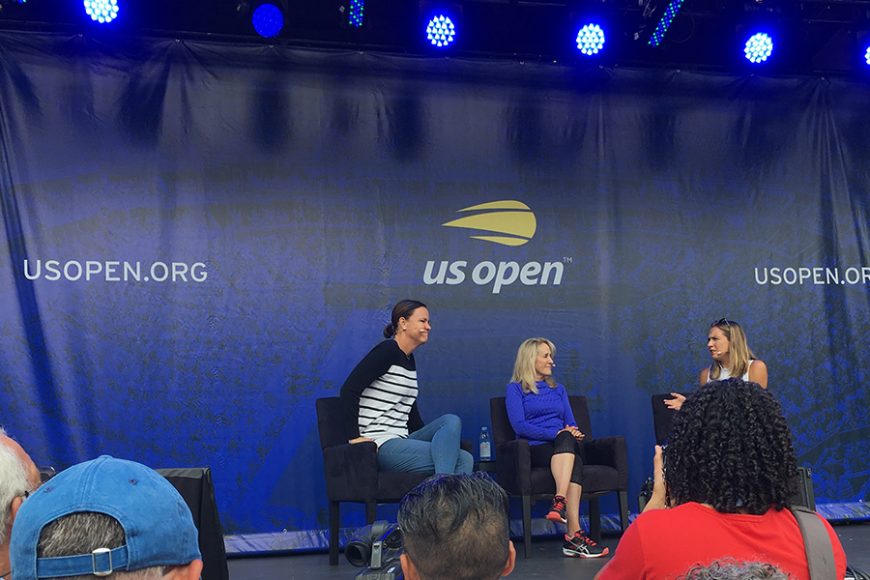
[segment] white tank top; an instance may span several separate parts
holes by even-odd
[[[708,383],[717,380],[723,380],[731,378],[730,369],[720,367],[720,375],[718,379],[712,379],[712,372],[708,372]],[[749,369],[754,361],[754,359],[750,359],[748,362],[747,369],[746,373],[740,378],[745,381],[749,381]]]

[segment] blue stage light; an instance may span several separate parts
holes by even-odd
[[[426,36],[428,41],[434,46],[438,48],[446,48],[455,41],[456,29],[450,17],[443,14],[433,17],[429,22],[426,29]]]
[[[870,66],[870,45],[868,45],[865,50],[864,59],[867,65]]]
[[[86,12],[92,20],[101,24],[109,23],[117,17],[119,12],[119,8],[117,0],[84,0],[83,4]]]
[[[272,38],[278,35],[284,27],[284,15],[281,9],[277,5],[267,2],[256,7],[252,15],[252,23],[255,30],[262,38]]]
[[[606,41],[606,37],[604,31],[601,26],[595,23],[589,23],[580,28],[576,37],[576,44],[579,51],[584,55],[591,56],[598,54],[603,48]]]
[[[680,9],[684,0],[671,0],[658,23],[648,42],[649,45],[657,47],[661,44],[673,20],[676,16]]]
[[[772,54],[774,45],[771,37],[765,33],[756,33],[749,38],[745,43],[744,52],[745,58],[754,64],[765,62]]]
[[[354,28],[360,28],[363,26],[364,22],[365,0],[350,0],[348,7],[348,24]]]

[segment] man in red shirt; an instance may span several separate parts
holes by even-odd
[[[625,532],[612,559],[596,576],[597,580],[677,579],[692,567],[723,559],[773,564],[796,580],[810,580],[803,539],[794,515],[786,508],[796,481],[796,463],[789,430],[778,403],[771,394],[754,383],[730,378],[703,386],[685,402],[675,421],[664,463],[661,448],[657,446],[654,462],[655,482],[653,496],[644,511]],[[831,539],[837,578],[845,577],[846,557],[837,535],[826,521],[820,517]]]

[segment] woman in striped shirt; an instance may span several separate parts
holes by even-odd
[[[396,304],[392,312],[391,321],[384,329],[385,340],[373,348],[353,370],[341,388],[341,398],[350,443],[374,442],[378,447],[378,466],[385,471],[444,473],[472,473],[473,457],[460,448],[461,420],[456,415],[448,414],[424,425],[417,406],[418,387],[414,351],[427,342],[431,328],[428,309],[421,301],[403,300]]]

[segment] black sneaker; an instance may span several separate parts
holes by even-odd
[[[553,499],[552,505],[550,510],[546,516],[546,519],[555,523],[560,523],[567,524],[566,513],[566,502],[565,497],[556,495]]]
[[[566,557],[592,558],[596,558],[605,556],[609,554],[609,548],[600,546],[593,540],[587,536],[581,530],[576,532],[572,538],[565,534],[562,552]]]

